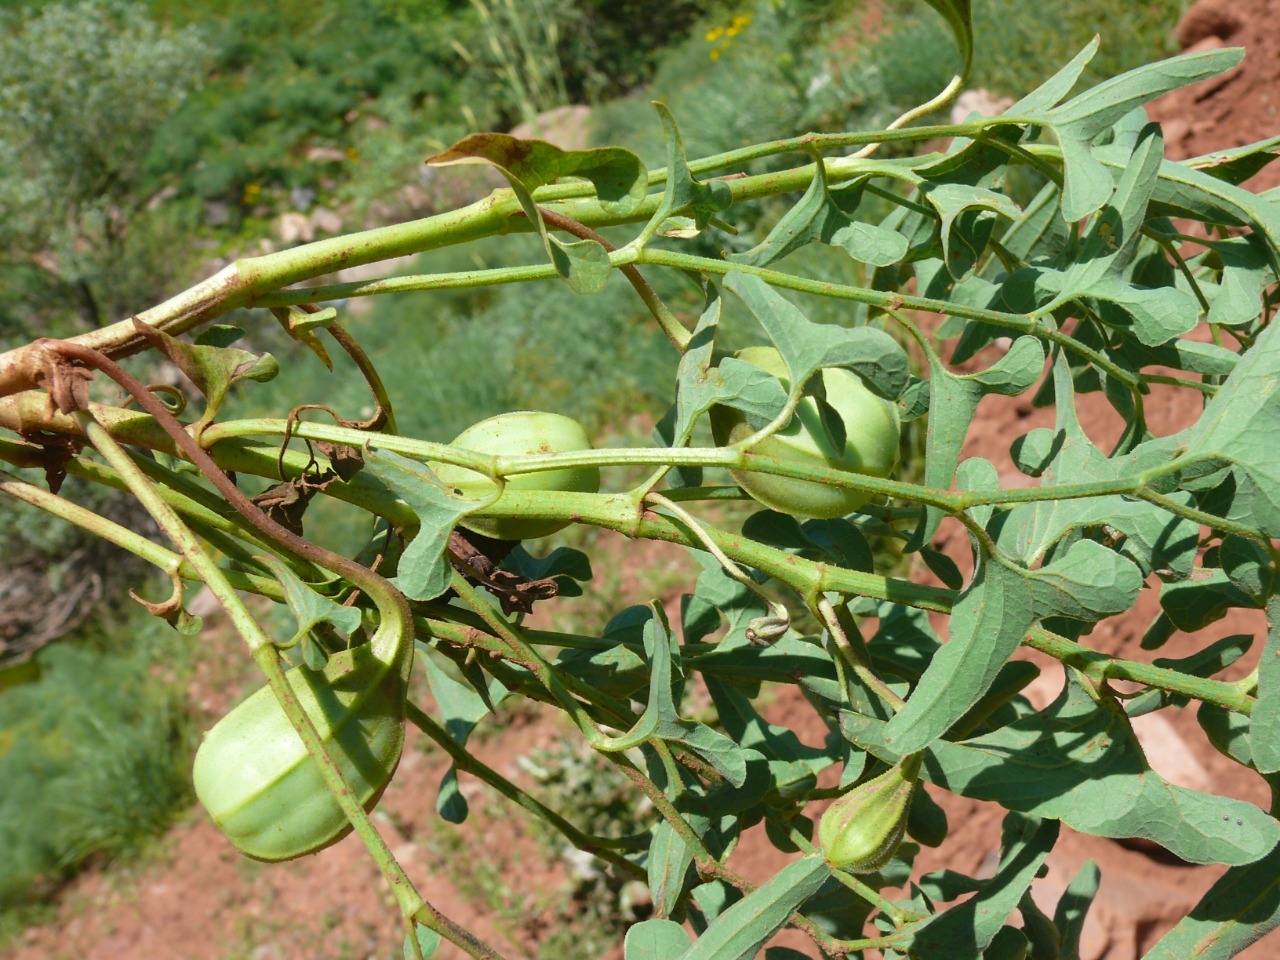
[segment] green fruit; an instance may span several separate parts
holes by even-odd
[[[590,450],[591,444],[582,425],[571,418],[553,413],[524,411],[504,414],[484,420],[466,429],[453,440],[453,446],[479,453],[501,455],[546,454]],[[572,467],[516,475],[508,478],[503,494],[493,507],[500,507],[508,492],[557,491],[594,493],[599,490],[600,475],[597,467]],[[567,520],[468,516],[463,521],[463,526],[485,536],[505,540],[526,540],[546,536],[568,526]],[[481,499],[492,495],[496,485],[487,477],[459,466],[441,463],[431,465],[441,481],[469,499]]]
[[[833,803],[824,813],[819,823],[818,834],[823,855],[831,865],[851,873],[871,873],[879,870],[891,860],[903,837],[912,799],[917,788],[921,754],[913,754],[879,776],[856,786]]]
[[[205,736],[196,754],[193,776],[197,797],[220,829],[246,856],[265,861],[284,861],[320,850],[343,838],[352,827],[269,687],[263,686],[221,719]],[[376,804],[398,765],[404,738],[406,684],[413,647],[380,657],[371,642],[331,656],[323,672],[296,666],[286,672],[288,682],[337,761],[353,793],[367,811]]]
[[[839,446],[823,423],[817,399],[807,396],[799,402],[794,416],[784,428],[752,447],[754,453],[800,464],[828,467],[883,478],[898,464],[900,429],[896,406],[873,393],[857,374],[842,368],[826,368],[821,373],[826,400],[842,419],[846,436],[844,444]],[[732,477],[752,498],[773,509],[796,516],[825,519],[845,516],[870,500],[870,493],[751,471],[731,470]],[[711,423],[716,442],[722,446],[738,442],[755,433],[742,412],[723,405],[711,409]],[[790,389],[786,365],[778,351],[771,347],[751,347],[735,356],[779,378],[785,389]]]

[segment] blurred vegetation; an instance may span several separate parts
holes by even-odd
[[[230,258],[281,244],[276,226],[282,213],[308,214],[320,234],[337,221],[352,230],[470,200],[486,189],[457,171],[425,171],[421,159],[474,129],[506,129],[563,103],[589,103],[592,141],[626,144],[655,166],[663,164],[661,132],[649,100],[663,98],[679,119],[691,157],[812,130],[875,129],[942,88],[953,72],[952,41],[938,17],[917,0],[538,0],[231,0],[214,6],[187,0],[36,2],[0,1],[0,349],[38,335],[63,335],[126,315],[192,283]],[[132,851],[187,801],[187,740],[177,696],[185,640],[133,608],[83,625],[39,656],[39,680],[0,694],[0,907],[49,890],[84,859]],[[572,414],[598,434],[634,437],[637,414],[657,418],[668,404],[676,356],[625,283],[616,276],[600,295],[579,299],[557,284],[387,297],[360,309],[339,303],[340,317],[376,359],[406,433],[446,441],[483,416],[529,407]],[[1014,0],[974,0],[979,52],[972,84],[999,94],[1023,94],[1055,71],[1099,32],[1104,45],[1084,78],[1090,83],[1172,51],[1171,32],[1186,0],[1126,4],[1089,0],[1037,6]],[[280,415],[300,402],[326,402],[348,417],[369,413],[370,399],[356,381],[327,371],[262,317],[239,316],[253,346],[277,352],[286,374],[235,399],[235,413]],[[21,507],[0,503],[0,557],[45,556],[51,590],[65,582],[63,559],[84,545],[79,537]],[[538,262],[542,251],[528,239],[503,239],[419,257],[413,271],[434,272]],[[753,247],[794,197],[724,215],[738,233],[712,232],[697,242],[708,256]],[[835,281],[863,282],[859,264],[806,247],[789,266]],[[351,550],[367,535],[363,519],[327,507],[308,528]],[[693,286],[677,280],[659,291],[680,314],[692,318],[702,301]],[[804,303],[815,319],[848,324],[858,318],[812,298]],[[728,318],[727,349],[759,335]],[[761,171],[797,162],[787,155],[752,165]]]
[[[90,858],[137,855],[151,837],[164,830],[191,799],[189,760],[192,739],[181,694],[192,653],[173,630],[135,605],[110,624],[100,623],[82,631],[75,641],[48,646],[39,656],[39,681],[7,689],[0,696],[0,845],[0,910],[51,891],[79,865]]]

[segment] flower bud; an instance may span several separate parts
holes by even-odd
[[[818,830],[820,844],[825,858],[832,866],[854,874],[875,872],[887,864],[902,840],[912,799],[917,788],[921,754],[912,754],[881,775],[858,785],[833,803],[822,816]]]

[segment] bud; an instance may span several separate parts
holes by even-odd
[[[760,616],[751,620],[748,625],[745,632],[746,639],[755,646],[769,646],[784,636],[790,628],[790,617],[785,615]]]
[[[859,785],[833,803],[822,816],[818,830],[820,844],[825,858],[832,866],[854,874],[875,872],[888,863],[902,840],[912,799],[918,784],[921,754],[912,754],[881,775]]]

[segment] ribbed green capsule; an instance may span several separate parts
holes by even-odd
[[[316,852],[343,838],[352,827],[270,688],[264,685],[208,730],[196,755],[193,776],[197,796],[220,830],[245,855],[263,861],[283,861]],[[339,765],[354,796],[367,811],[376,804],[398,765],[404,740],[405,697],[412,658],[412,644],[398,638],[391,649],[380,649],[381,643],[364,644],[331,656],[323,672],[297,666],[285,672],[288,682]]]
[[[912,754],[884,773],[859,785],[835,801],[822,816],[818,830],[821,848],[827,863],[851,873],[870,873],[879,870],[891,860],[903,837],[911,802],[918,786],[921,754]]]

